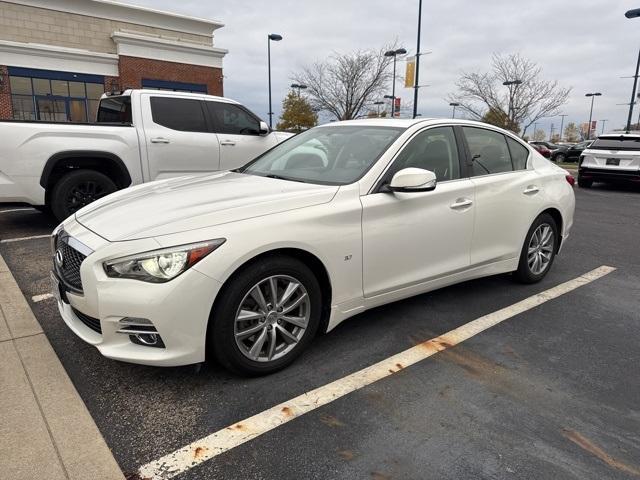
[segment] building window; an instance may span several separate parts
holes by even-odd
[[[80,122],[95,121],[100,96],[104,93],[104,77],[93,75],[76,74],[72,73],[10,67],[9,74],[13,111],[13,118],[17,120],[34,120],[56,122]]]
[[[142,88],[149,89],[196,93],[207,93],[207,88],[206,84],[199,84],[182,82],[148,79],[142,79]]]

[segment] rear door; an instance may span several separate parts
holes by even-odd
[[[475,224],[470,256],[471,267],[486,264],[519,256],[525,236],[536,214],[542,207],[544,186],[535,170],[526,168],[530,151],[519,142],[494,130],[466,126],[461,128],[466,144],[471,179],[475,187]]]
[[[254,115],[242,106],[232,103],[213,101],[206,101],[206,105],[214,130],[217,134],[220,146],[220,170],[227,170],[234,169],[244,165],[256,157],[277,144],[277,140],[274,134],[260,135],[260,120]]]
[[[204,100],[195,97],[165,96],[150,94],[143,94],[140,99],[143,113],[144,132],[150,181],[158,179],[219,170],[220,164],[218,136],[213,132],[205,112]]]

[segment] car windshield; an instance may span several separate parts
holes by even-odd
[[[245,166],[235,171],[242,173],[316,184],[343,185],[353,183],[362,177],[392,143],[406,129],[398,127],[390,127],[364,125],[360,126],[326,126],[314,128],[298,135],[275,147]]]
[[[615,150],[640,150],[640,136],[620,136],[616,137],[600,137],[588,148],[592,149]]]

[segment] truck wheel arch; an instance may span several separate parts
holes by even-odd
[[[65,151],[54,154],[47,160],[40,179],[40,185],[45,189],[47,197],[50,193],[51,188],[64,174],[71,170],[78,169],[89,169],[98,171],[110,177],[120,189],[130,186],[132,181],[130,174],[124,162],[116,155],[112,153],[103,151]]]

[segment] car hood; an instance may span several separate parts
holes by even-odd
[[[91,204],[76,213],[76,220],[88,229],[110,241],[123,241],[172,234],[320,204],[331,200],[340,187],[309,184],[230,172],[221,172],[212,174],[175,178],[144,184],[117,192]]]

